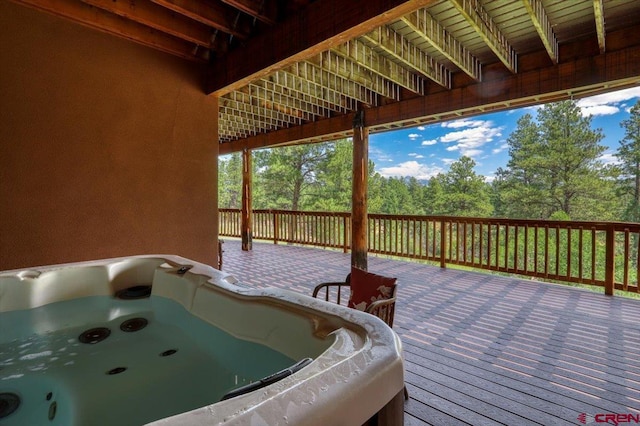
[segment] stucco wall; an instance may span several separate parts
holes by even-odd
[[[217,147],[216,100],[203,94],[200,67],[177,58],[101,33],[53,16],[0,0],[0,270],[29,266],[148,253],[173,253],[210,264],[215,264],[217,227]]]

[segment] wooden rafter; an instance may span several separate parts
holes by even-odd
[[[268,78],[272,82],[297,93],[304,99],[310,98],[308,102],[318,102],[318,105],[325,107],[334,111],[342,113],[353,110],[357,107],[357,101],[329,88],[316,83],[316,82],[299,78],[298,76],[284,70],[275,73]]]
[[[473,55],[435,20],[431,16],[426,9],[422,9],[406,15],[402,18],[403,22],[446,57],[450,60],[464,72],[478,82],[481,78],[481,64]]]
[[[223,2],[240,10],[247,14],[256,18],[261,21],[271,25],[275,25],[277,18],[277,2],[272,0],[263,0],[259,1],[253,0],[222,0]]]
[[[275,121],[269,120],[259,116],[251,116],[235,113],[230,114],[227,112],[221,111],[219,114],[219,119],[223,122],[230,126],[241,128],[254,129],[258,132],[270,131],[278,129],[283,127],[283,124]]]
[[[165,8],[145,0],[81,0],[87,4],[96,7],[158,30],[198,45],[212,48],[212,38],[211,29],[205,25],[194,21],[181,15],[176,14]]]
[[[295,111],[299,110],[299,105],[303,105],[309,109],[302,109],[309,115],[305,115],[305,120],[312,120],[316,117],[321,116],[328,116],[335,107],[329,103],[319,98],[314,94],[310,95],[301,90],[293,90],[282,81],[275,76],[258,80],[256,83],[262,87],[266,88],[270,91],[279,95],[279,99],[283,102],[283,106],[288,107]]]
[[[450,1],[473,29],[477,32],[505,66],[513,73],[517,73],[517,56],[515,52],[508,42],[506,38],[500,31],[489,15],[484,9],[478,0],[450,0]]]
[[[233,92],[220,99],[219,104],[220,110],[235,111],[242,115],[248,116],[249,115],[261,117],[266,117],[277,122],[292,124],[300,124],[303,120],[298,116],[291,115],[263,106],[251,104],[251,97],[239,92]]]
[[[372,72],[373,73],[387,80],[407,89],[412,92],[420,95],[424,95],[424,81],[418,75],[381,55],[371,48],[358,40],[355,39],[334,47],[332,51]]]
[[[248,31],[238,28],[238,11],[215,1],[204,2],[195,0],[150,0],[155,3],[168,9],[204,24],[218,29],[241,39],[248,39]]]
[[[362,38],[377,46],[400,62],[414,71],[430,79],[440,85],[447,88],[451,88],[451,73],[441,64],[437,62],[401,35],[386,26],[382,26],[362,36]]]
[[[293,65],[286,69],[287,72],[306,80],[315,82],[331,90],[339,92],[366,105],[377,105],[377,94],[373,91],[349,79],[331,73],[314,64],[307,62],[300,62]]]
[[[603,0],[594,0],[593,4],[596,30],[599,48],[601,54],[606,52],[606,38],[604,16],[604,11]]]
[[[337,77],[352,81],[382,96],[395,100],[399,99],[399,87],[394,83],[370,71],[366,68],[358,63],[352,61],[330,51],[325,51],[313,58],[310,58],[308,61]]]
[[[522,0],[524,5],[543,44],[553,63],[557,64],[559,60],[558,55],[558,42],[554,33],[546,12],[540,0]]]
[[[219,109],[219,115],[222,121],[226,123],[230,123],[240,119],[242,123],[246,120],[251,123],[261,127],[267,127],[276,128],[287,127],[293,124],[301,124],[303,121],[298,118],[285,114],[280,113],[277,111],[271,110],[271,114],[267,108],[260,108],[253,111],[241,110],[225,106],[221,106]]]
[[[208,52],[199,50],[194,44],[155,30],[145,26],[83,3],[79,1],[69,0],[13,0],[17,3],[65,18],[97,30],[123,38],[174,55],[187,59],[204,62],[208,59]]]
[[[285,113],[298,115],[306,120],[312,120],[318,116],[323,116],[327,115],[327,110],[319,106],[305,102],[293,97],[288,94],[283,92],[278,86],[271,84],[263,80],[259,80],[258,82],[250,84],[241,89],[240,91],[254,98],[267,103],[271,108],[278,109]]]

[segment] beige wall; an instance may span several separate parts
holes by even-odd
[[[201,68],[182,60],[6,1],[0,0],[0,270],[39,265],[148,253],[172,253],[213,265],[216,258],[217,218],[217,147],[216,100],[201,92]]]

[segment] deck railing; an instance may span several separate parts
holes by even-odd
[[[555,221],[457,217],[368,214],[368,251],[374,253],[439,262],[442,268],[449,264],[560,281],[602,286],[609,295],[615,289],[640,293],[638,279],[640,275],[640,223]],[[307,212],[275,210],[253,210],[253,239],[327,247],[340,248],[347,252],[350,246],[351,213]],[[240,237],[240,211],[235,209],[219,209],[220,235]]]

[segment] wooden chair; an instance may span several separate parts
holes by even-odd
[[[345,306],[350,297],[351,277],[351,273],[349,273],[344,282],[333,282],[321,283],[315,287],[312,294],[314,298],[318,298],[319,293],[323,300],[339,304]],[[395,285],[389,298],[375,301],[368,305],[365,311],[382,319],[389,327],[393,326],[396,299],[397,285]],[[343,288],[347,294],[343,296]]]

